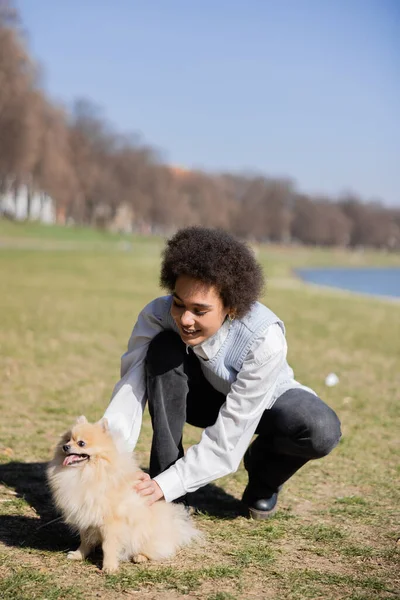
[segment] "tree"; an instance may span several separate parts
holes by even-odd
[[[31,168],[37,148],[38,132],[36,112],[41,100],[40,94],[36,88],[37,71],[25,48],[19,28],[19,19],[11,4],[2,0],[0,4],[0,152],[0,192],[11,187],[17,187],[22,183],[31,183]]]

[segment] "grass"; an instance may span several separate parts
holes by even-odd
[[[9,600],[29,600],[33,599],[42,600],[58,600],[62,598],[67,598],[73,600],[83,600],[85,597],[82,592],[72,586],[59,586],[55,577],[32,568],[18,568],[12,570],[12,574],[5,576],[0,582],[0,597]]]
[[[290,361],[299,379],[312,387],[340,414],[344,436],[338,448],[325,459],[308,463],[284,488],[276,516],[267,523],[251,522],[242,515],[239,500],[247,479],[243,469],[197,492],[198,514],[194,517],[206,540],[202,546],[189,547],[172,560],[143,567],[128,564],[114,577],[104,577],[99,570],[99,554],[81,564],[66,562],[65,553],[77,541],[55,517],[44,481],[44,468],[59,434],[81,413],[93,420],[101,417],[118,376],[119,361],[139,309],[159,293],[157,286],[161,240],[113,235],[82,229],[49,227],[0,221],[0,266],[2,290],[0,296],[0,367],[3,375],[0,402],[0,596],[9,599],[115,599],[123,597],[223,600],[256,599],[385,599],[398,597],[399,584],[398,505],[398,431],[400,375],[400,304],[307,286],[291,275],[293,267],[325,265],[400,265],[400,255],[271,247],[256,248],[268,276],[266,303],[286,321]],[[140,464],[148,465],[151,429],[147,413],[137,451]],[[325,388],[324,377],[333,370],[340,377],[338,386]],[[188,426],[185,432],[186,445],[198,441],[201,432]]]
[[[240,569],[229,566],[217,566],[213,567],[181,570],[171,567],[154,569],[148,568],[140,568],[126,570],[119,574],[107,577],[106,586],[114,590],[116,589],[122,592],[126,592],[133,589],[137,590],[145,586],[158,584],[167,589],[173,589],[183,593],[187,593],[198,589],[204,580],[212,581],[216,580],[235,579],[240,575]]]

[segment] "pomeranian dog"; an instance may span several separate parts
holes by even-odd
[[[108,573],[117,572],[120,560],[131,560],[136,563],[172,557],[177,550],[199,535],[183,505],[157,501],[151,505],[133,489],[140,472],[137,467],[132,453],[126,450],[125,443],[111,434],[106,418],[92,425],[82,415],[71,429],[63,435],[56,448],[54,457],[47,469],[47,475],[54,502],[68,525],[80,534],[80,547],[68,553],[68,559],[82,560],[99,544],[103,548],[103,570]]]

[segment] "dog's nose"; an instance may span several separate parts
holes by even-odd
[[[64,452],[68,452],[69,451],[71,446],[67,444],[63,445],[63,448]]]

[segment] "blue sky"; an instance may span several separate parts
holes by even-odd
[[[54,99],[67,103],[78,97],[89,98],[104,108],[105,115],[122,131],[140,132],[145,140],[161,150],[166,161],[176,165],[209,169],[250,170],[274,176],[289,176],[295,179],[300,189],[308,192],[335,195],[345,190],[356,190],[366,199],[380,199],[391,205],[400,205],[400,2],[395,0],[115,0],[17,0],[32,52],[44,68],[44,85]]]

